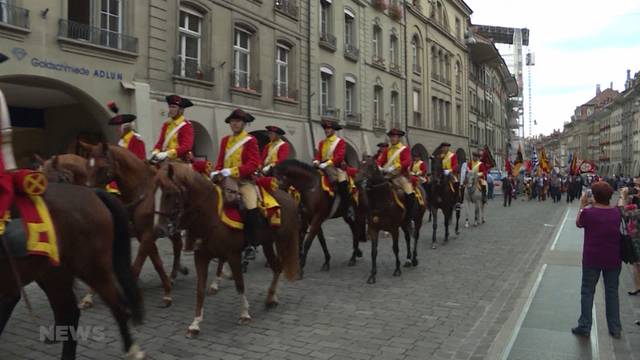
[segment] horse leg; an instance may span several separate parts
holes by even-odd
[[[417,245],[420,233],[420,229],[422,225],[423,220],[423,216],[421,216],[415,220],[414,237],[414,242],[412,260],[412,264],[414,267],[418,265],[417,254]]]
[[[71,360],[76,358],[77,339],[69,334],[77,334],[77,328],[79,320],[80,312],[77,306],[77,301],[73,289],[73,278],[64,274],[58,270],[48,274],[44,278],[37,281],[38,284],[46,294],[54,314],[55,322],[55,326],[53,330],[53,339],[47,339],[52,342],[56,341],[55,334],[62,330],[68,334],[64,339],[61,359],[66,360]]]
[[[221,259],[219,259],[216,271],[216,277],[212,282],[208,290],[208,294],[211,295],[215,295],[219,291],[219,287],[223,277],[223,268],[225,263],[226,262]]]
[[[459,222],[461,210],[462,203],[458,203],[456,206],[456,211],[455,209],[456,217],[455,234],[458,235],[460,234],[459,229]]]
[[[437,208],[434,208],[434,210],[432,210],[433,220],[432,229],[433,227],[432,242],[432,249],[436,249],[437,247],[436,237],[437,233],[437,222],[438,222],[437,218],[438,212]]]
[[[311,222],[309,226],[308,231],[304,239],[304,244],[302,248],[302,251],[300,259],[300,278],[303,279],[304,268],[306,261],[307,255],[314,238],[318,233],[320,229],[321,224],[321,220],[317,217],[311,220]]]
[[[325,257],[325,261],[323,265],[322,266],[321,271],[329,271],[330,269],[330,259],[331,257],[328,251],[328,250],[325,237],[321,226],[319,228],[318,235],[318,239],[319,241]]]
[[[20,299],[20,292],[13,295],[0,295],[0,335],[2,334],[3,330],[8,322],[11,316],[13,310]]]
[[[408,229],[406,225],[403,224],[402,228],[405,238],[405,240],[407,248],[407,259],[404,265],[404,267],[410,267],[412,266],[411,257],[412,252],[411,249],[411,233],[410,229]]]
[[[452,209],[448,209],[447,214],[444,214],[445,232],[445,238],[444,243],[446,244],[449,240],[449,225],[452,213]]]
[[[164,293],[162,301],[158,306],[165,308],[171,306],[172,302],[172,298],[171,294],[172,288],[171,280],[167,275],[164,269],[163,264],[153,237],[144,237],[144,239],[141,243],[141,247],[139,250],[138,255],[139,257],[141,252],[149,256],[156,271],[160,277],[164,289]],[[144,262],[144,257],[142,261]]]
[[[476,201],[474,205],[474,227],[479,225],[479,210],[480,204]]]
[[[267,297],[265,302],[266,308],[272,308],[277,306],[279,302],[277,295],[277,290],[279,281],[282,271],[282,265],[276,256],[274,251],[273,244],[273,240],[269,244],[265,243],[263,246],[264,254],[267,259],[269,265],[272,270],[272,280],[270,286],[268,290]]]
[[[395,264],[396,266],[394,271],[393,276],[400,276],[401,274],[401,267],[400,265],[401,263],[399,259],[399,231],[397,227],[392,230],[391,232],[392,237],[393,241],[393,245],[392,247],[395,257]]]
[[[78,305],[79,309],[84,310],[91,308],[94,304],[93,299],[94,290],[89,287],[86,294],[85,295],[81,300]]]
[[[185,266],[181,266],[181,254],[183,246],[182,236],[181,232],[177,232],[177,233],[170,237],[173,247],[173,264],[171,274],[171,279],[176,279],[179,271],[184,275],[188,275],[188,270]],[[186,235],[189,236],[189,234]]]
[[[348,263],[348,266],[355,266],[357,257],[362,257],[362,252],[359,248],[360,237],[365,236],[364,232],[363,225],[364,220],[356,217],[356,222],[349,224],[352,233],[352,237],[353,245],[352,243],[353,250],[352,255]]]
[[[188,338],[192,338],[196,336],[200,333],[200,324],[203,320],[203,310],[205,290],[207,282],[208,270],[209,263],[211,259],[209,255],[204,253],[204,250],[194,250],[194,257],[197,277],[196,298],[196,308],[194,320],[188,328],[186,336]],[[221,259],[219,262],[219,269],[223,263]],[[238,267],[237,272],[241,271]],[[234,277],[236,273],[234,270]],[[238,260],[239,262],[239,255]]]
[[[239,324],[244,325],[250,323],[252,319],[249,313],[249,305],[248,301],[246,297],[246,293],[243,275],[241,271],[241,263],[240,254],[233,253],[228,259],[233,275],[235,281],[236,289],[240,295],[241,301],[241,307],[240,311]]]
[[[371,227],[369,227],[369,236],[371,240],[371,260],[372,264],[371,271],[370,275],[367,281],[368,284],[372,284],[376,283],[377,265],[376,267],[377,251],[378,239],[379,231],[378,229],[374,229]]]

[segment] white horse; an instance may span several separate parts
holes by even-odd
[[[464,183],[465,185],[465,199],[466,207],[465,214],[465,228],[469,228],[469,217],[468,215],[470,206],[474,204],[474,226],[478,226],[480,223],[485,224],[484,211],[484,204],[482,200],[482,193],[480,180],[479,176],[475,172],[469,171],[466,175]]]

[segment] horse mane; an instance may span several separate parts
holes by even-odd
[[[42,171],[49,181],[77,184],[85,184],[87,177],[86,164],[87,160],[79,155],[73,154],[62,154],[60,155],[55,155],[42,163]]]
[[[313,173],[317,173],[317,169],[314,167],[308,164],[295,159],[288,159],[279,163],[276,167],[276,169],[282,169],[288,167],[296,167],[309,172]]]

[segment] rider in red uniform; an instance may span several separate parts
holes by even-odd
[[[4,157],[1,150],[2,148],[0,145],[0,235],[4,234],[6,222],[6,215],[12,203],[14,195],[13,181],[11,175],[6,171]],[[4,54],[0,53],[0,63],[1,63],[9,59]],[[9,119],[2,119],[2,126],[9,126]],[[2,96],[1,91],[0,96]]]

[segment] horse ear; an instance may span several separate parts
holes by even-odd
[[[59,161],[58,156],[56,155],[54,155],[51,160],[52,160],[52,168],[57,170],[58,169]]]
[[[89,152],[92,152],[94,145],[85,142],[81,140],[78,140],[77,144],[83,149]]]
[[[45,160],[40,156],[36,153],[37,154],[33,154],[33,159],[35,163],[39,166],[42,166],[44,164]]]
[[[174,169],[172,164],[168,164],[167,172],[167,176],[171,179],[173,179],[174,175]]]
[[[107,154],[109,150],[109,146],[106,142],[102,142],[101,145],[103,155],[106,155]]]

